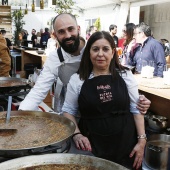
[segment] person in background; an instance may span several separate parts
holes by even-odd
[[[42,27],[40,30],[40,34],[44,33],[44,31]]]
[[[39,32],[38,31],[36,35],[37,37],[37,47],[40,48],[41,47],[40,43],[41,39],[41,33]]]
[[[165,54],[165,58],[166,57],[170,55],[170,44],[168,40],[166,39],[160,39],[161,44],[162,43],[164,50]]]
[[[86,40],[88,40],[90,36],[94,33],[98,31],[97,29],[98,28],[94,26],[90,26],[88,33],[86,36]]]
[[[144,62],[144,61],[148,63],[151,62],[153,62],[154,66],[154,76],[163,77],[163,73],[164,67],[166,63],[165,57],[165,53],[162,45],[160,42],[153,38],[151,34],[152,34],[150,26],[143,22],[134,27],[134,31],[133,35],[134,39],[134,43],[132,43],[132,45],[131,52],[132,50],[135,51],[130,54],[133,54],[129,56],[130,58],[130,59],[126,61],[130,62],[128,64],[136,67],[135,70],[137,73],[141,73],[142,66],[142,62]],[[133,50],[136,45],[137,42],[139,46],[136,47],[135,50]]]
[[[49,53],[54,50],[56,50],[59,46],[59,45],[54,32],[51,32],[50,36],[52,37],[48,39],[47,43],[47,47],[45,51],[46,55],[49,56]]]
[[[55,34],[61,48],[61,52],[63,56],[64,61],[65,62],[61,61],[60,62],[61,54],[59,58],[59,54],[55,51],[51,51],[51,52],[44,65],[40,75],[34,86],[21,103],[19,107],[19,110],[38,110],[38,108],[39,104],[43,101],[51,87],[57,78],[59,77],[64,87],[66,87],[72,74],[76,73],[79,67],[79,66],[84,49],[85,44],[79,38],[80,26],[78,26],[76,18],[71,14],[69,13],[65,13],[67,14],[61,14],[56,16],[53,21],[53,26]],[[150,105],[150,101],[143,96],[141,96],[138,104],[138,108],[142,111],[141,112],[145,114]],[[61,108],[59,107],[54,110],[57,112],[61,112]],[[60,100],[60,96],[59,95],[59,99],[54,102],[58,104],[58,100]],[[61,92],[58,88],[58,87],[55,88]]]
[[[47,28],[45,28],[45,32],[41,34],[41,37],[40,44],[42,48],[46,48],[47,46],[47,42],[50,37],[49,29]]]
[[[32,41],[33,47],[36,47],[37,43],[37,41],[36,30],[34,29],[32,29],[32,35],[31,39]]]
[[[1,33],[4,38],[5,38],[7,45],[7,47],[10,49],[8,50],[13,50],[13,46],[11,42],[6,36],[6,30],[3,30],[2,28]]]
[[[111,35],[113,39],[116,46],[117,48],[118,46],[118,37],[116,36],[117,30],[117,26],[113,24],[109,26],[110,35]]]
[[[132,66],[128,63],[130,63],[128,60],[132,59],[128,56],[133,55],[134,50],[137,46],[135,39],[133,37],[134,28],[135,24],[133,23],[128,23],[126,24],[125,24],[123,29],[122,30],[122,36],[124,40],[125,40],[123,44],[124,46],[121,58],[120,57],[121,61],[121,64],[128,67],[128,66]]]
[[[73,136],[74,142],[78,149],[91,151],[95,156],[115,162],[131,169],[139,169],[142,163],[146,141],[146,137],[144,125],[144,117],[136,107],[139,99],[138,88],[137,83],[130,70],[123,67],[119,63],[116,51],[116,47],[110,34],[104,31],[92,34],[88,41],[83,54],[78,73],[73,74],[70,79],[67,90],[65,101],[62,109],[63,115],[73,121],[76,126],[75,134]],[[78,125],[75,118],[78,114],[80,112],[80,119]]]
[[[5,38],[1,35],[3,34],[0,34],[0,77],[9,77],[10,75],[9,73],[11,69],[11,58],[9,52],[9,50],[7,46]]]
[[[47,49],[49,49],[54,50],[58,48],[58,42],[55,36],[55,33],[53,32],[51,32],[50,37],[52,37],[48,39],[47,44]]]
[[[22,45],[26,47],[28,46],[27,38],[28,36],[28,32],[27,31],[23,29],[21,32],[22,36]]]

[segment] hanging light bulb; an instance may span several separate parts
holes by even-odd
[[[22,10],[20,5],[20,11],[19,9],[21,16],[22,14]]]
[[[33,0],[32,7],[32,12],[35,12],[35,7],[34,0]]]
[[[44,0],[40,0],[40,9],[44,9]]]
[[[27,5],[26,3],[25,14],[28,14],[28,10]]]
[[[56,5],[56,0],[52,0],[52,5]]]

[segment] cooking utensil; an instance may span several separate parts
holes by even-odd
[[[146,145],[144,161],[145,161],[146,165],[152,169],[157,170],[169,170],[170,168],[170,135],[161,134],[157,134],[155,135],[151,135],[149,140]]]
[[[44,50],[37,50],[36,52],[39,54],[44,54]]]
[[[149,114],[150,115],[145,115],[145,117],[148,122],[149,127],[154,130],[162,130],[166,128],[168,124],[168,119],[166,117],[162,116]]]
[[[35,47],[25,47],[25,50],[37,50],[39,48]]]
[[[56,153],[58,154],[50,154],[42,155],[30,156],[14,159],[7,161],[4,162],[0,164],[0,169],[6,170],[13,169],[19,169],[26,168],[30,167],[30,169],[32,169],[31,167],[35,166],[40,165],[56,165],[58,164],[63,165],[67,165],[69,168],[69,165],[78,165],[88,167],[93,167],[93,169],[102,170],[128,170],[128,169],[116,163],[103,159],[91,156],[76,154],[62,154]]]
[[[48,151],[56,149],[67,142],[75,131],[75,127],[74,123],[70,120],[62,116],[60,116],[54,113],[50,113],[37,111],[11,111],[10,126],[12,126],[12,128],[17,129],[17,133],[15,133],[15,135],[8,137],[0,137],[0,156],[4,157],[13,158],[17,157],[30,155],[41,154]],[[6,113],[4,112],[0,112],[0,122],[5,120]],[[67,133],[62,135],[62,129],[64,129],[64,134],[65,132]],[[0,128],[2,128],[1,123],[0,124]],[[62,136],[59,138],[58,140],[58,136]]]
[[[8,124],[10,120],[11,106],[12,100],[12,96],[9,96],[8,99],[8,106],[6,118],[6,125],[4,129],[0,129],[0,136],[7,136],[12,135],[17,132],[17,129],[14,129],[8,128]]]

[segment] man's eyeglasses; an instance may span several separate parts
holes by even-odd
[[[138,33],[133,33],[134,36],[141,33],[142,32],[136,32]]]

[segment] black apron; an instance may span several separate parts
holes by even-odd
[[[128,91],[125,83],[122,77],[117,73],[117,75],[114,79],[111,75],[104,75],[92,78],[85,81],[82,86],[78,101],[79,105],[79,109],[81,116],[79,123],[79,128],[83,135],[87,136],[91,144],[92,148],[92,153],[96,156],[105,159],[110,160],[127,167],[131,169],[135,158],[129,158],[130,153],[134,147],[137,142],[137,136],[135,124],[133,115],[130,111],[130,101]]]

